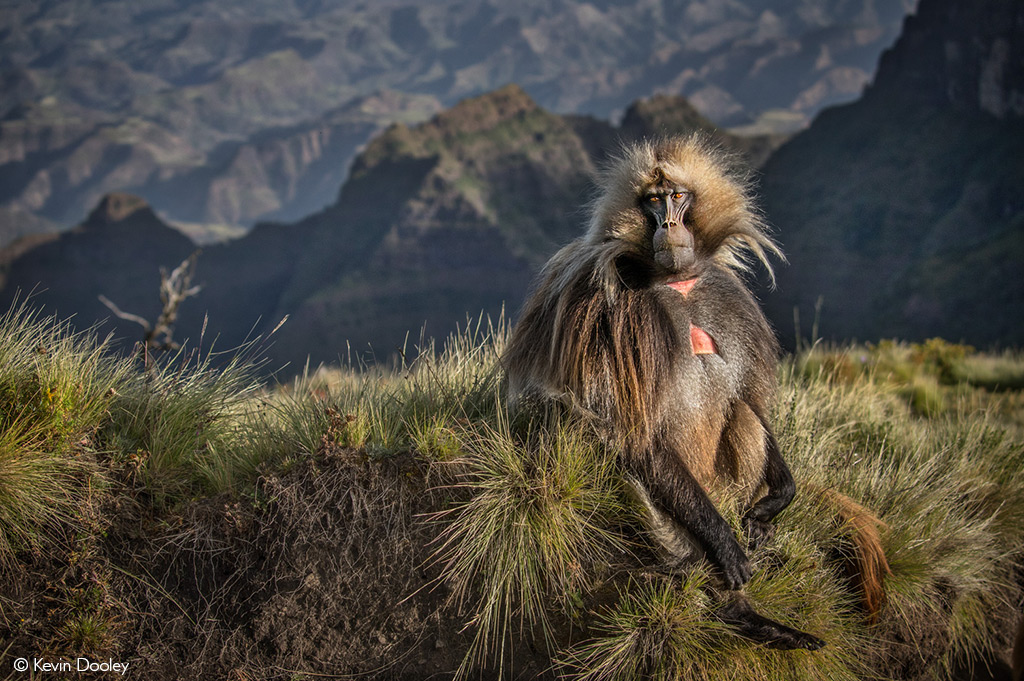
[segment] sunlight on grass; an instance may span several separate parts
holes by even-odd
[[[783,363],[773,417],[777,439],[799,485],[796,501],[780,515],[774,539],[750,555],[756,573],[745,591],[759,612],[827,640],[823,651],[775,652],[742,640],[713,616],[717,601],[706,564],[682,575],[657,572],[633,502],[625,492],[615,455],[588,428],[556,413],[512,424],[504,406],[500,357],[508,332],[504,321],[475,320],[439,346],[427,341],[397,367],[335,367],[312,370],[283,386],[262,383],[251,349],[201,355],[185,349],[148,369],[110,354],[101,341],[21,306],[0,319],[0,571],[16,570],[25,556],[58,546],[77,561],[101,544],[100,505],[125,505],[159,518],[216,494],[266,510],[275,500],[259,497],[260,482],[339,452],[376,475],[397,459],[412,463],[431,483],[433,545],[420,548],[468,634],[459,675],[516,673],[515,654],[523,645],[546,652],[558,672],[572,679],[840,680],[884,676],[944,675],[958,661],[998,652],[1020,599],[1019,567],[1024,557],[1024,404],[1020,391],[1024,360],[1018,352],[989,355],[942,341],[811,348]],[[850,574],[850,530],[832,500],[838,493],[873,512],[891,570],[877,622],[869,616]],[[69,649],[108,649],[124,611],[81,606],[67,599],[49,636]],[[739,509],[726,505],[724,515],[737,526]],[[103,570],[88,577],[108,589]]]
[[[503,416],[494,427],[483,426],[463,434],[467,453],[453,463],[456,496],[469,495],[434,520],[444,523],[435,556],[452,591],[452,600],[469,613],[475,636],[462,671],[498,656],[502,667],[512,638],[525,632],[537,632],[552,647],[551,604],[561,604],[563,610],[590,588],[595,568],[606,562],[610,552],[624,550],[623,539],[607,528],[626,513],[620,482],[614,472],[614,458],[603,451],[579,424],[563,423],[559,429],[516,436]]]

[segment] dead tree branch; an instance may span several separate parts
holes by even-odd
[[[99,295],[99,300],[118,318],[138,324],[144,329],[144,336],[140,350],[148,367],[152,351],[178,350],[181,345],[172,339],[180,305],[186,300],[198,294],[203,287],[191,284],[199,251],[195,251],[177,267],[168,273],[167,268],[160,267],[161,280],[160,295],[162,310],[156,322],[152,324],[142,316],[126,312],[103,295]]]

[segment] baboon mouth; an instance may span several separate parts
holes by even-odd
[[[681,272],[694,263],[695,259],[695,253],[693,248],[689,246],[677,246],[659,250],[654,255],[654,260],[663,267],[673,272]]]

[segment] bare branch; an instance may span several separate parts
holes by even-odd
[[[152,328],[149,322],[141,316],[122,311],[117,305],[101,294],[98,296],[99,300],[119,318],[128,321],[136,323],[143,327],[143,328],[148,335]]]
[[[104,296],[99,296],[100,301],[106,306],[119,318],[139,324],[145,331],[141,352],[145,362],[149,366],[151,350],[176,350],[181,346],[173,340],[173,332],[177,319],[179,307],[185,300],[198,294],[203,287],[191,285],[195,264],[200,251],[195,251],[168,274],[166,268],[161,268],[160,298],[162,303],[162,310],[154,325],[141,316],[125,312]]]

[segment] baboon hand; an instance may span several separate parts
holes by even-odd
[[[739,590],[749,581],[753,573],[751,563],[742,548],[736,540],[730,537],[728,541],[724,542],[712,552],[711,558],[720,572],[724,582],[724,588],[728,590]]]
[[[747,538],[747,546],[749,551],[755,550],[766,543],[775,534],[775,527],[772,523],[748,516],[744,516],[742,520],[743,529]]]

